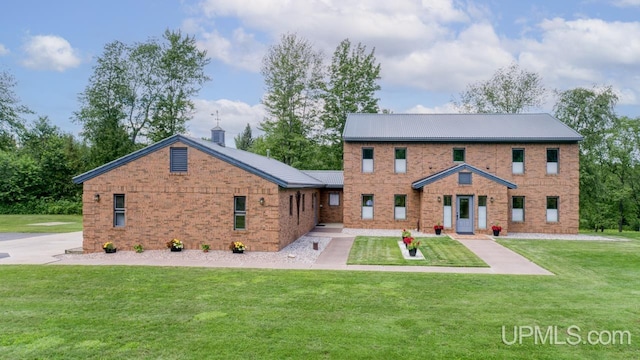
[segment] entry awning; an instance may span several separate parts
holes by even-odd
[[[517,185],[509,181],[496,176],[466,163],[463,163],[436,173],[412,183],[412,189],[420,189],[432,183],[462,171],[467,171],[473,173],[505,186],[510,189],[516,189]]]

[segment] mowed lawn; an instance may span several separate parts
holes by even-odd
[[[350,252],[347,263],[350,265],[399,265],[422,266],[442,266],[465,267],[488,267],[488,265],[463,245],[457,241],[445,236],[441,237],[415,238],[415,241],[420,241],[421,245],[419,249],[424,256],[424,260],[408,259],[404,258],[398,244],[399,237],[386,237],[358,236],[355,240]]]
[[[29,233],[60,233],[82,231],[82,215],[0,215],[0,233],[10,232]],[[54,223],[64,223],[65,224],[51,225],[35,225],[33,224]]]
[[[544,241],[500,240],[502,244],[517,251],[554,272],[557,276],[525,276],[337,271],[305,271],[107,266],[0,266],[0,358],[7,359],[631,359],[640,357],[640,241],[617,242]],[[544,331],[550,326],[558,326],[557,342],[567,340],[567,327],[578,326],[585,342],[589,331],[630,331],[632,345],[567,345],[535,344],[532,337],[510,346],[503,343],[502,326],[508,343],[514,340],[513,327],[537,327]]]

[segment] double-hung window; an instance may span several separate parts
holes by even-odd
[[[114,194],[114,227],[125,227],[125,194]]]
[[[547,197],[546,214],[546,221],[549,222],[558,222],[558,197]]]
[[[512,149],[512,173],[515,174],[523,174],[524,172],[524,149]]]
[[[405,220],[406,218],[406,200],[407,196],[405,195],[395,195],[394,198],[394,218],[397,220]]]
[[[373,209],[374,201],[373,203],[374,196],[369,194],[365,194],[367,195],[362,195],[362,219],[373,219]]]
[[[558,169],[559,149],[555,148],[550,148],[546,150],[547,154],[547,161],[546,165],[547,169],[547,174],[558,174]]]
[[[365,173],[372,173],[374,170],[374,149],[372,148],[363,148],[362,151],[362,172]]]
[[[234,196],[234,230],[246,230],[246,196]]]
[[[516,196],[512,197],[512,221],[515,222],[524,222],[525,217],[524,213],[525,205],[525,198],[521,196]]]
[[[406,173],[406,157],[407,149],[405,148],[395,148],[394,154],[395,160],[395,173]]]

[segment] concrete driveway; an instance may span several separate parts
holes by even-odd
[[[0,235],[0,265],[7,264],[45,264],[57,261],[59,260],[53,256],[64,254],[66,249],[82,247],[82,232],[75,232],[71,233],[49,234],[16,234],[4,233]]]

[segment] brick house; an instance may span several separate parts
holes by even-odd
[[[224,131],[217,127],[211,131],[215,142],[175,135],[76,177],[73,182],[83,184],[84,252],[102,251],[102,244],[110,240],[120,249],[131,250],[134,245],[141,244],[147,249],[164,249],[167,241],[177,238],[183,241],[186,249],[199,249],[201,244],[209,244],[212,249],[226,249],[231,241],[241,241],[253,251],[278,251],[312,229],[321,220],[341,222],[342,204],[320,207],[320,200],[342,190],[333,183],[326,184],[317,178],[341,182],[335,173],[322,171],[314,172],[311,176],[273,159],[224,146]]]
[[[435,224],[442,224],[447,232],[491,234],[491,225],[499,223],[506,232],[577,233],[579,217],[579,134],[548,114],[349,114],[344,131],[344,171],[301,171],[270,158],[224,146],[224,131],[218,127],[212,129],[212,141],[175,135],[76,177],[73,182],[83,184],[84,252],[100,252],[103,242],[112,241],[120,249],[130,249],[139,243],[146,249],[162,249],[171,238],[182,239],[187,249],[197,249],[206,242],[213,249],[226,249],[230,241],[241,241],[254,251],[279,251],[319,223],[342,222],[347,228],[420,229],[428,233]]]
[[[580,135],[549,114],[349,114],[344,131],[344,226],[350,228],[420,229],[428,232],[436,224],[444,225],[446,231],[461,233],[490,233],[493,223],[502,226],[503,232],[577,233],[579,220],[579,165],[578,158]]]

